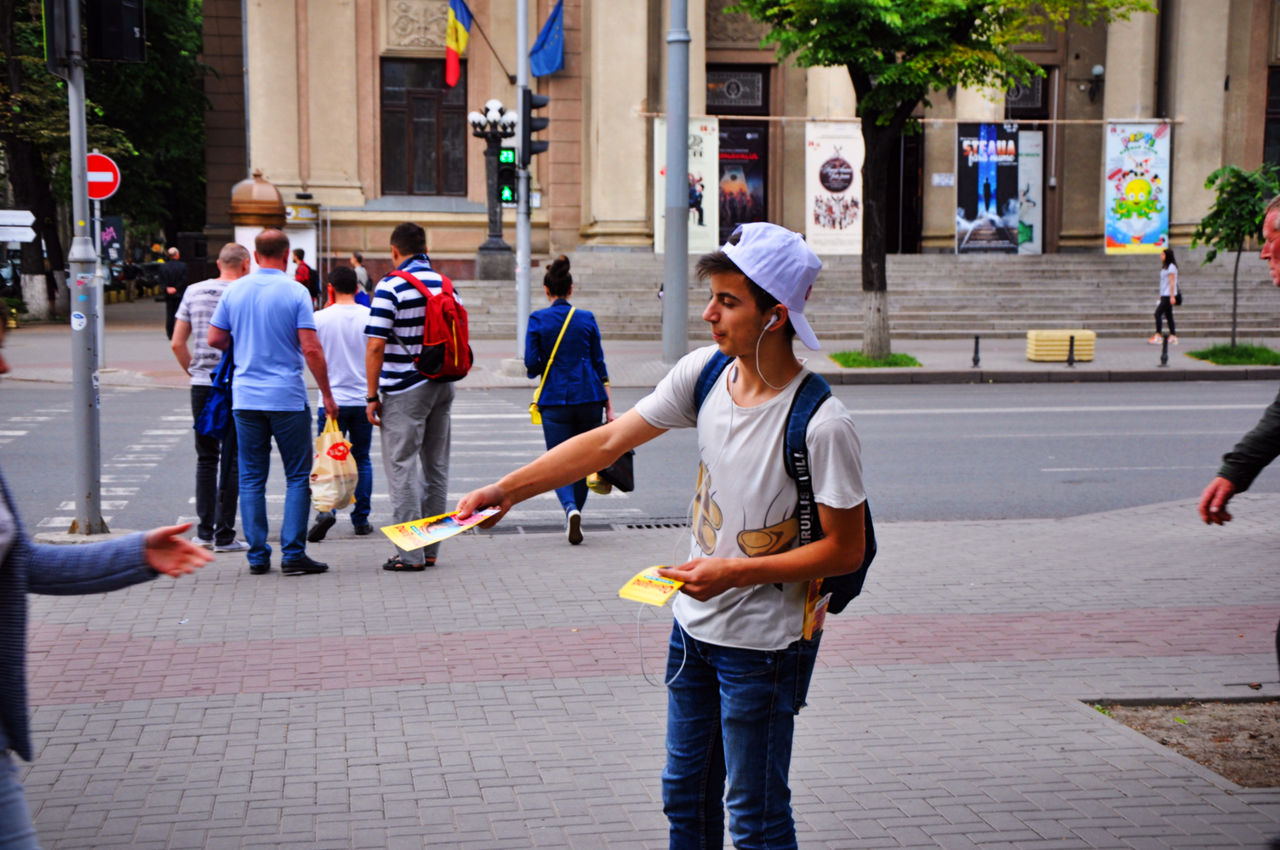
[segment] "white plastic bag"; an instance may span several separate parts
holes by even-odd
[[[310,480],[312,498],[315,510],[319,512],[328,512],[351,505],[354,501],[358,478],[358,472],[355,460],[351,453],[351,445],[344,438],[335,419],[328,417],[324,431],[315,439],[315,451]]]

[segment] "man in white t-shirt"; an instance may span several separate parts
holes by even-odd
[[[315,313],[316,332],[323,348],[332,392],[338,407],[338,425],[351,445],[351,453],[357,464],[358,480],[351,517],[355,535],[371,534],[374,528],[368,521],[371,507],[372,469],[370,450],[373,427],[366,415],[365,329],[370,312],[368,307],[358,304],[355,299],[358,283],[355,271],[348,266],[337,266],[330,272],[328,282],[334,293],[334,303]],[[336,521],[335,511],[319,512],[307,535],[308,542],[320,542]],[[317,433],[322,432],[327,421],[322,405],[317,406]]]
[[[669,705],[663,791],[672,847],[723,846],[725,800],[734,846],[796,847],[788,778],[795,713],[803,706],[821,634],[803,638],[806,593],[811,580],[853,572],[861,566],[864,546],[864,504],[859,445],[850,414],[835,397],[826,399],[810,421],[806,436],[822,538],[798,547],[797,488],[783,466],[783,435],[793,397],[807,371],[791,350],[793,336],[815,351],[819,344],[802,312],[821,263],[799,235],[770,223],[740,225],[722,249],[700,259],[698,277],[710,283],[710,301],[703,314],[716,344],[687,354],[646,398],[619,419],[569,440],[495,483],[466,495],[457,506],[463,516],[492,505],[503,511],[485,524],[491,525],[516,503],[608,466],[624,452],[676,427],[697,427],[699,456],[690,561],[660,574],[685,582],[672,607],[675,618],[668,659]],[[694,389],[704,366],[717,351],[734,358],[698,410]]]

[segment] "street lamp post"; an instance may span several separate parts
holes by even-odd
[[[473,111],[467,116],[473,135],[486,141],[485,159],[486,165],[486,195],[488,214],[488,237],[476,252],[476,278],[482,280],[495,280],[514,279],[515,259],[512,248],[503,241],[502,208],[499,196],[499,156],[502,150],[501,140],[512,137],[516,132],[517,115],[507,112],[500,101],[491,98],[484,106],[484,113]]]

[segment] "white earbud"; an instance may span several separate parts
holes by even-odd
[[[764,330],[768,330],[779,322],[779,315],[775,313],[776,314],[772,314],[767,324],[765,325]]]

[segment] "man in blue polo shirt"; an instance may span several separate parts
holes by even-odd
[[[270,443],[273,435],[283,462],[287,483],[281,534],[281,572],[288,575],[325,572],[327,565],[306,556],[305,535],[310,503],[309,480],[312,456],[309,409],[303,370],[304,361],[317,382],[327,415],[337,417],[339,411],[330,389],[322,346],[317,338],[310,295],[284,274],[289,254],[289,240],[280,230],[266,229],[256,236],[254,258],[260,270],[238,280],[222,297],[211,319],[208,340],[212,347],[227,351],[234,341],[233,413],[238,444],[241,511],[251,573],[260,575],[270,570],[265,488],[270,464]]]

